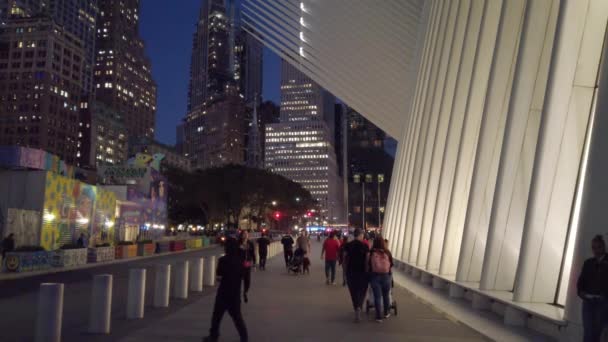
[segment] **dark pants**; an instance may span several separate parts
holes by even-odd
[[[391,278],[390,274],[375,274],[371,276],[370,282],[374,297],[374,302],[377,320],[382,318],[382,314],[387,315],[390,309],[390,300]],[[382,308],[381,304],[383,304],[383,312]]]
[[[583,300],[582,311],[582,316],[584,332],[584,342],[599,342],[603,329],[608,327],[608,300]]]
[[[359,310],[362,308],[365,298],[368,285],[368,279],[367,275],[363,273],[364,274],[347,274],[347,283],[351,297],[352,302],[354,310]]]
[[[251,267],[246,267],[243,275],[244,291],[244,292],[246,295],[249,290],[251,285]]]
[[[265,267],[267,259],[267,251],[263,252],[260,252],[259,255],[260,260],[259,261],[260,268],[261,270],[265,270]]]
[[[290,261],[293,256],[293,250],[284,250],[284,254],[285,264],[287,268],[288,266]]]
[[[248,335],[246,326],[242,316],[241,309],[240,299],[231,298],[230,301],[217,295],[212,318],[212,325],[210,331],[210,337],[217,339],[219,336],[219,330],[222,318],[225,312],[228,311],[240,336],[240,342],[248,342]]]
[[[326,278],[328,281],[335,282],[336,264],[336,260],[325,260],[325,272]]]

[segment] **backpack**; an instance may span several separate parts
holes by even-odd
[[[371,270],[373,273],[388,274],[390,271],[390,260],[388,255],[382,251],[373,251],[371,254]]]

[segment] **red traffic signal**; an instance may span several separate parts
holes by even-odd
[[[280,212],[275,212],[274,216],[276,220],[280,219],[281,215]]]
[[[311,212],[307,212],[306,216],[308,217],[312,217],[312,213]]]

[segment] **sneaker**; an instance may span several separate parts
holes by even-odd
[[[202,341],[205,342],[216,342],[219,340],[216,338],[214,338],[210,336],[206,336],[208,337],[204,337]]]
[[[243,296],[244,302],[247,303],[248,303],[248,297],[247,293],[244,293]]]
[[[359,309],[358,308],[355,312],[355,323],[357,323],[361,322],[361,310]]]
[[[382,319],[378,318],[377,319],[376,317],[375,322],[380,323],[384,322],[383,321]]]
[[[335,281],[330,284],[334,286],[337,285]]]
[[[390,317],[391,315],[392,314],[388,313],[384,315],[385,320],[386,319]]]
[[[330,283],[330,282],[327,278],[326,280],[326,285],[329,285]]]

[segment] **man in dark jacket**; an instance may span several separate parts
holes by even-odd
[[[363,231],[360,229],[355,229],[354,234],[354,240],[346,244],[344,251],[344,262],[346,270],[347,283],[355,313],[355,322],[360,322],[362,308],[369,282],[367,270],[367,266],[369,255],[369,247],[363,242],[364,238]]]
[[[218,341],[220,324],[226,310],[232,318],[240,337],[240,342],[248,342],[248,336],[247,329],[242,315],[240,297],[241,282],[245,271],[238,241],[233,238],[228,238],[225,244],[225,251],[226,255],[220,258],[218,262],[216,273],[220,283],[217,292],[212,319],[212,323],[209,336],[203,339],[206,342],[213,342]]]
[[[285,262],[286,267],[288,267],[290,261],[293,256],[293,251],[294,239],[289,235],[284,235],[282,239],[281,240],[281,244],[283,245],[283,249]]]
[[[580,275],[577,282],[577,291],[579,296],[582,300],[582,314],[584,334],[584,342],[599,342],[603,329],[608,328],[608,256],[606,252],[606,245],[601,235],[597,235],[592,241],[592,249],[594,257],[590,258],[585,261]]]
[[[268,248],[269,244],[271,243],[269,238],[267,237],[265,233],[263,233],[261,237],[257,240],[259,256],[259,269],[261,270],[265,270],[266,260],[267,262]]]

